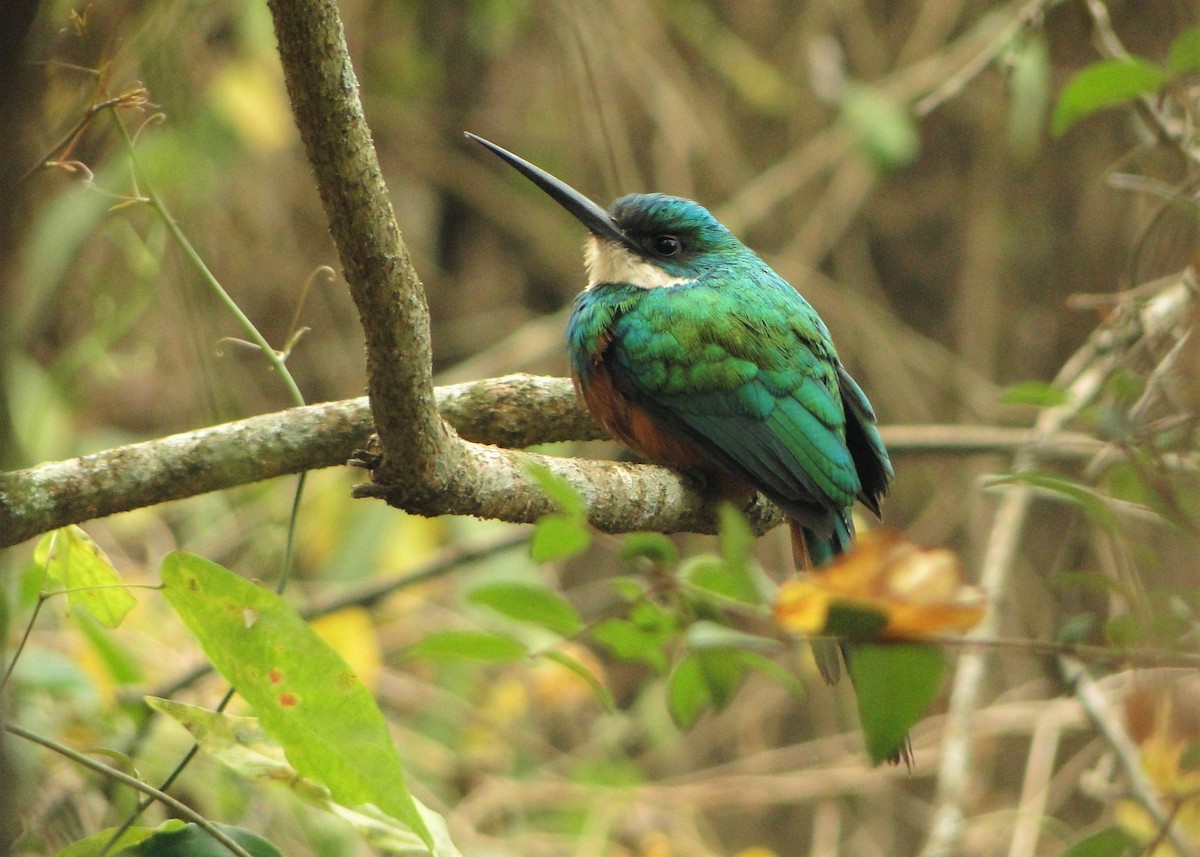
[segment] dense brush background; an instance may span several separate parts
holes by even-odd
[[[1145,191],[1152,181],[1173,187],[1191,177],[1184,160],[1160,149],[1128,108],[1099,113],[1057,139],[1047,129],[1053,98],[1070,75],[1101,57],[1084,3],[935,0],[676,0],[387,2],[347,0],[340,7],[396,215],[428,294],[439,383],[523,372],[566,374],[561,328],[583,276],[579,225],[517,176],[461,137],[468,129],[515,151],[604,203],[629,191],[660,191],[699,199],[808,297],[829,324],[843,360],[873,400],[883,424],[1030,425],[1034,408],[1001,404],[1000,390],[1018,381],[1050,380],[1104,318],[1108,304],[1069,307],[1073,295],[1121,292],[1184,268],[1195,248],[1191,211]],[[339,265],[287,104],[268,12],[262,3],[54,2],[38,9],[21,66],[6,65],[0,233],[0,463],[18,468],[288,406],[284,389],[213,298],[148,205],[132,203],[127,149],[107,112],[82,129],[64,164],[25,176],[99,100],[145,85],[152,108],[121,113],[137,137],[135,157],[213,273],[274,345],[307,326],[287,363],[310,402],[360,396],[365,388],[361,335],[345,285],[320,269]],[[937,717],[916,731],[917,764],[911,773],[865,766],[847,690],[810,681],[804,700],[767,680],[750,682],[728,710],[682,735],[669,724],[654,673],[598,658],[622,707],[605,715],[585,687],[553,669],[408,662],[402,649],[428,631],[480,622],[458,595],[481,576],[556,578],[585,612],[604,604],[602,578],[621,571],[614,539],[600,539],[587,555],[560,568],[536,568],[518,547],[330,624],[372,678],[422,798],[446,814],[469,854],[642,854],[912,854],[926,838],[939,756]],[[1031,776],[1031,737],[1066,691],[1052,662],[1029,653],[992,660],[971,774],[965,854],[1010,854],[1015,816],[1030,787],[1048,790],[1036,853],[1052,854],[1110,818],[1121,781],[1109,788],[1105,746],[1078,711],[1062,720],[1058,751]],[[161,601],[146,593],[139,621],[113,635],[121,656],[107,656],[58,609],[43,613],[19,665],[9,716],[82,746],[132,747],[138,694],[178,677],[198,656]],[[1049,639],[1072,621],[1083,639],[1103,642],[1102,622],[1131,608],[1098,587],[1054,585],[1061,572],[1126,573],[1143,591],[1178,590],[1189,622],[1195,539],[1145,522],[1098,534],[1077,504],[1038,502],[1010,583],[1003,635]],[[347,496],[355,472],[315,473],[301,511],[294,596],[300,600],[422,564],[439,548],[494,533],[500,525],[461,520],[423,521]],[[198,552],[252,577],[272,578],[282,558],[293,479],[122,515],[87,526],[129,579],[153,582],[159,558],[176,547]],[[896,456],[897,480],[885,521],[921,543],[954,547],[971,573],[990,531],[996,498],[982,477],[1010,469],[1007,456]],[[348,854],[364,847],[340,826],[297,805],[283,789],[251,788],[200,758],[176,790],[211,816],[265,830],[290,853]],[[36,850],[48,852],[117,819],[130,800],[70,766],[8,742],[22,786],[16,801]],[[1200,11],[1192,0],[1110,2],[1113,29],[1129,51],[1157,60]],[[0,553],[15,642],[30,614],[29,546]],[[188,745],[180,729],[163,723],[138,748],[137,766],[155,781]],[[773,533],[759,548],[764,564],[781,568],[786,550]],[[953,76],[990,51],[997,61],[958,85]],[[209,679],[183,697],[213,704],[221,687]],[[1004,45],[995,47],[1017,15],[1039,10]],[[619,455],[616,447],[578,445],[561,453]],[[1127,371],[1135,379],[1156,365],[1145,355]]]

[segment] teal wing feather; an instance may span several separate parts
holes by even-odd
[[[614,334],[605,355],[605,366],[615,386],[663,426],[688,438],[724,469],[745,479],[818,534],[829,539],[849,525],[845,511],[864,490],[847,436],[847,415],[837,357],[825,327],[810,306],[787,283],[759,283],[751,301],[738,300],[733,290],[709,284],[647,290],[634,297],[615,321]],[[855,386],[849,397],[852,420],[862,422],[870,412],[860,412],[866,400]]]
[[[876,415],[867,397],[852,376],[839,364],[837,368],[840,388],[847,421],[846,439],[862,485],[858,498],[878,516],[880,512],[880,501],[887,492],[894,473],[887,451],[876,425]]]

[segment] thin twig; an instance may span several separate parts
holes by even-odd
[[[1200,669],[1200,654],[1166,649],[1157,650],[1145,649],[1124,649],[1057,641],[998,637],[986,638],[972,637],[939,637],[934,639],[938,645],[949,648],[973,649],[1016,654],[1026,656],[1067,657],[1091,664],[1124,665],[1141,668],[1177,668]]]
[[[173,797],[117,769],[95,760],[64,745],[14,724],[6,722],[3,729],[9,733],[38,744],[102,775],[117,781],[162,803],[178,815],[194,823],[237,857],[252,857],[252,855],[209,820]]]
[[[1033,857],[1043,822],[1050,781],[1054,772],[1054,763],[1063,730],[1060,720],[1051,710],[1047,710],[1046,715],[1039,719],[1031,737],[1025,772],[1008,857]]]
[[[149,808],[155,798],[151,795],[147,794],[126,817],[120,825],[115,828],[101,850],[99,857],[105,857],[116,844],[124,833],[133,826],[144,811]],[[165,792],[188,767],[199,752],[200,745],[195,741],[180,759],[158,787],[158,791]],[[148,715],[139,722],[138,732],[131,743],[133,748],[127,754],[131,756],[140,743],[148,735],[155,718]],[[231,686],[225,693],[214,710],[218,713],[224,711],[231,701],[236,691]],[[151,710],[151,715],[156,714],[157,710]]]
[[[1035,24],[1051,9],[1064,0],[1030,0],[1014,15],[1012,19],[993,36],[985,49],[973,56],[968,62],[936,88],[915,102],[913,106],[914,115],[924,117],[943,104],[958,97],[966,87],[996,61],[1010,46],[1013,40],[1022,30]]]
[[[21,182],[26,181],[42,168],[52,162],[61,161],[60,153],[69,152],[80,136],[102,111],[124,108],[144,109],[147,105],[147,90],[140,85],[133,89],[121,94],[89,105],[75,125],[32,167],[21,178]]]
[[[958,853],[965,826],[965,800],[970,791],[972,719],[978,707],[987,660],[984,652],[970,652],[960,658],[953,684],[935,800],[937,804],[922,857],[942,857]],[[994,637],[999,627],[1012,566],[1016,561],[1025,519],[1034,494],[1030,487],[1018,484],[1005,494],[997,511],[981,565],[979,584],[986,590],[994,607],[967,639]],[[1095,331],[1084,346],[1067,361],[1055,382],[1067,392],[1067,403],[1042,411],[1034,430],[1050,439],[1100,393],[1107,378],[1120,364],[1123,351],[1112,347],[1108,326]],[[1130,309],[1144,337],[1162,334],[1186,304],[1191,292],[1183,280],[1142,307]],[[1014,470],[1020,471],[1034,466],[1037,451],[1032,447],[1014,457]],[[1113,318],[1113,327],[1125,320]]]

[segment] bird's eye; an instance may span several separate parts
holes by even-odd
[[[650,246],[657,255],[665,257],[670,257],[678,255],[682,249],[682,243],[676,236],[667,234],[658,236],[653,239]]]

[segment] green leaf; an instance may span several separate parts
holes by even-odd
[[[56,857],[96,857],[108,843],[117,828],[113,827],[98,832],[75,842],[58,852]],[[176,820],[166,821],[159,829],[134,826],[125,831],[111,846],[109,853],[115,855],[128,853],[128,849],[155,834],[160,829],[184,827],[184,822]]]
[[[1080,643],[1086,641],[1095,629],[1097,622],[1095,615],[1088,613],[1082,613],[1064,620],[1058,628],[1055,634],[1055,641],[1066,643]]]
[[[663,634],[646,630],[629,621],[621,619],[610,619],[597,626],[592,633],[595,640],[608,648],[616,655],[626,660],[645,662],[660,673],[666,673],[668,665]]]
[[[748,651],[742,651],[738,654],[748,670],[757,672],[773,679],[781,684],[799,699],[804,697],[805,689],[803,684],[794,673],[767,657],[756,652]]]
[[[694,557],[685,563],[679,572],[679,577],[696,587],[745,604],[760,604],[766,600],[766,594],[756,580],[756,574],[761,577],[761,572],[751,560],[750,551],[756,538],[741,513],[727,502],[719,507],[719,535],[720,559],[705,555]]]
[[[24,686],[40,690],[62,699],[69,699],[75,705],[98,706],[96,682],[82,667],[77,659],[52,649],[29,646],[22,653],[20,657],[13,666],[13,678]]]
[[[145,700],[150,707],[177,721],[187,729],[203,751],[237,774],[248,779],[282,784],[310,805],[344,819],[374,848],[390,853],[422,852],[427,850],[421,839],[406,825],[371,805],[347,806],[334,801],[328,789],[299,775],[287,762],[283,750],[262,727],[257,718],[236,716],[170,700],[149,697]],[[444,819],[413,799],[434,836],[434,857],[461,857],[450,841]]]
[[[1068,401],[1068,396],[1065,390],[1048,383],[1037,381],[1023,381],[1005,388],[1001,393],[1000,399],[1001,403],[1009,405],[1030,405],[1038,407],[1051,407],[1063,405]]]
[[[144,700],[150,708],[174,720],[187,730],[202,750],[238,774],[249,779],[273,779],[283,782],[295,779],[298,775],[288,762],[282,747],[266,732],[257,718],[234,715],[168,699],[148,696]],[[311,783],[309,788],[322,788]]]
[[[135,845],[119,852],[120,857],[229,857],[230,852],[224,845],[194,823],[188,823],[181,827],[165,825]],[[213,824],[254,857],[282,857],[282,853],[274,845],[251,831],[222,824]]]
[[[1185,774],[1193,774],[1200,770],[1200,743],[1193,742],[1188,744],[1185,750],[1181,753],[1178,764],[1180,773]]]
[[[1176,75],[1182,75],[1200,71],[1200,27],[1194,27],[1185,30],[1173,40],[1169,48],[1166,63],[1169,70]]]
[[[744,516],[730,503],[721,503],[718,510],[718,541],[722,559],[735,571],[745,572],[750,563],[750,553],[756,541],[755,536]]]
[[[740,631],[712,621],[701,620],[693,623],[687,628],[684,637],[685,643],[690,650],[697,651],[707,649],[734,649],[748,652],[753,651],[763,652],[776,651],[782,647],[782,643],[774,639]]]
[[[81,630],[110,677],[116,684],[122,686],[140,683],[143,679],[143,672],[140,664],[136,658],[132,656],[115,636],[104,631],[100,624],[87,613],[81,613],[78,617]]]
[[[604,757],[594,758],[590,756],[573,766],[569,773],[570,781],[594,787],[600,787],[607,791],[633,788],[644,784],[648,778],[635,760],[627,757]]]
[[[691,729],[711,703],[708,686],[699,657],[689,655],[682,659],[669,676],[667,684],[667,696],[668,710],[674,722],[681,730],[686,731]]]
[[[702,672],[714,710],[718,712],[723,711],[730,703],[743,683],[749,670],[747,660],[744,652],[732,649],[703,649],[692,653],[689,657],[695,657],[700,664]]]
[[[1079,572],[1059,572],[1050,575],[1047,579],[1048,584],[1053,588],[1060,591],[1107,594],[1112,593],[1127,595],[1123,586],[1117,581],[1107,575],[1097,572],[1077,571]]]
[[[915,160],[920,151],[920,137],[915,120],[907,106],[879,89],[859,84],[847,85],[841,107],[844,120],[855,131],[858,144],[863,153],[878,169],[886,171],[905,166]]]
[[[1056,494],[1073,504],[1079,506],[1092,521],[1106,531],[1113,532],[1116,527],[1116,517],[1109,505],[1108,499],[1091,488],[1073,480],[1052,472],[1037,470],[1027,470],[1005,476],[995,480],[990,484],[1001,484],[1012,483],[1023,484]]]
[[[1120,403],[1128,407],[1133,405],[1144,394],[1147,380],[1130,369],[1122,367],[1115,370],[1106,380],[1104,386],[1105,391]]]
[[[585,515],[585,501],[568,481],[554,473],[542,464],[530,463],[525,466],[542,489],[559,508],[562,512],[569,516],[581,518]]]
[[[1052,130],[1055,136],[1061,136],[1078,121],[1102,109],[1128,102],[1142,95],[1156,92],[1164,86],[1168,78],[1166,70],[1142,58],[1132,57],[1125,59],[1112,59],[1089,65],[1073,76],[1062,89],[1052,120]]]
[[[903,745],[909,730],[921,717],[938,692],[946,666],[941,652],[934,646],[923,644],[904,644],[878,645],[864,644],[851,647],[847,665],[855,688],[861,725],[869,757],[876,764],[891,758]]]
[[[1114,826],[1095,833],[1076,843],[1062,852],[1061,857],[1130,857],[1143,851],[1140,843],[1119,827]]]
[[[741,570],[732,567],[726,562],[705,556],[699,556],[685,563],[678,576],[693,586],[727,598],[748,604],[760,603],[759,593],[743,566]]]
[[[123,581],[104,553],[81,528],[73,525],[45,534],[34,551],[35,562],[45,567],[49,577],[67,591],[68,605],[84,610],[107,628],[116,628],[136,603],[136,599],[123,585]]]
[[[678,549],[672,540],[663,534],[650,532],[630,533],[623,539],[620,550],[620,558],[627,562],[640,558],[644,558],[657,565],[673,565],[678,561],[679,555]]]
[[[563,559],[579,554],[589,546],[592,534],[583,518],[554,513],[544,516],[537,521],[530,545],[530,556],[537,562],[545,562]]]
[[[619,598],[628,603],[635,602],[645,598],[647,593],[647,585],[642,580],[632,577],[617,577],[609,580],[608,584]]]
[[[583,622],[575,608],[559,593],[543,585],[515,582],[499,582],[482,585],[472,590],[467,597],[470,602],[485,605],[511,619],[544,627],[562,636],[569,637],[579,633],[583,626]]]
[[[162,564],[164,595],[196,637],[216,669],[252,707],[266,730],[280,743],[296,772],[327,787],[336,801],[349,806],[371,804],[410,827],[430,849],[433,845],[431,833],[406,786],[404,772],[387,724],[370,693],[337,652],[324,642],[282,598],[201,557],[178,552],[167,555]]]
[[[407,648],[404,652],[406,658],[428,657],[451,658],[461,658],[493,662],[511,662],[523,659],[529,654],[525,645],[511,636],[488,631],[455,630],[430,634]]]
[[[668,678],[667,689],[668,710],[673,720],[679,728],[686,731],[692,728],[703,713],[710,708],[717,712],[724,710],[734,698],[751,671],[759,671],[778,679],[796,693],[803,693],[796,679],[776,664],[759,654],[734,648],[704,648],[692,651],[679,662]]]
[[[551,650],[544,652],[541,656],[562,666],[581,678],[592,688],[601,704],[608,713],[616,712],[616,703],[610,691],[592,671],[577,659],[559,650]]]
[[[1110,645],[1119,648],[1130,648],[1136,645],[1142,638],[1144,630],[1141,621],[1132,615],[1120,615],[1108,619],[1104,624],[1104,634]]]
[[[823,632],[826,636],[855,640],[868,641],[876,640],[887,625],[888,619],[887,614],[870,606],[835,600],[829,605]]]
[[[1050,98],[1051,65],[1048,47],[1043,33],[1039,30],[1015,40],[1010,63],[1011,73],[1009,78],[1010,100],[1007,125],[1008,146],[1015,159],[1022,164],[1029,163],[1039,148]]]
[[[639,628],[658,634],[661,639],[665,640],[675,628],[677,624],[675,614],[671,611],[650,600],[646,599],[633,604],[629,613],[629,620]]]

